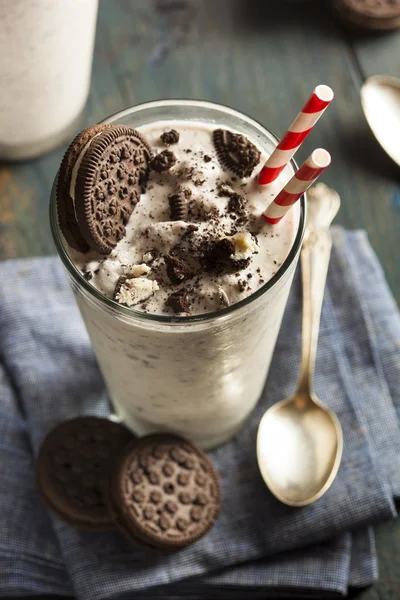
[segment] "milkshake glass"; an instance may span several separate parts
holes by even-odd
[[[138,435],[162,431],[168,431],[181,435],[207,449],[227,441],[241,428],[260,397],[271,359],[301,247],[305,221],[305,198],[300,199],[298,226],[286,258],[275,274],[253,294],[234,304],[215,312],[190,316],[168,316],[143,312],[118,304],[91,285],[72,261],[58,226],[55,193],[53,188],[50,208],[52,230],[58,252],[67,271],[74,294],[87,328],[116,413]],[[168,100],[148,103],[128,109],[110,117],[106,122],[138,127],[158,121],[192,120],[225,127],[254,139],[263,152],[270,154],[278,141],[270,132],[249,117],[223,106],[201,101],[181,100]],[[296,167],[292,162],[288,167],[293,174]]]

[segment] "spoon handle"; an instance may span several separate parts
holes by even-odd
[[[314,228],[307,231],[301,254],[301,261],[303,296],[302,329],[302,352],[300,374],[298,388],[298,393],[307,395],[311,393],[317,346],[322,305],[329,262],[332,245],[332,238],[329,228]]]

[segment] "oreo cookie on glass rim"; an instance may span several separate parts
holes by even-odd
[[[122,532],[129,537],[146,546],[161,550],[178,550],[195,542],[205,535],[213,526],[219,513],[221,502],[219,477],[209,459],[201,449],[181,438],[170,434],[154,434],[142,438],[126,446],[117,468],[113,470],[109,492],[108,502],[115,521]]]
[[[133,210],[146,186],[149,174],[152,151],[146,139],[135,129],[122,125],[103,124],[90,127],[81,132],[72,142],[64,156],[59,171],[56,191],[58,216],[60,228],[66,240],[71,247],[81,252],[86,252],[91,249],[105,255],[109,254],[125,234],[125,227]]]

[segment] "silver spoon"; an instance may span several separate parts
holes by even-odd
[[[302,356],[299,380],[297,390],[293,396],[279,402],[266,411],[260,422],[257,437],[257,458],[262,477],[272,493],[282,502],[291,506],[305,506],[320,498],[330,487],[338,471],[343,449],[343,437],[341,425],[335,413],[326,407],[312,391],[312,386],[321,311],[332,242],[329,226],[340,206],[340,199],[337,193],[320,183],[308,192],[308,218],[306,235],[301,254],[303,291],[302,342]]]
[[[364,113],[368,123],[377,140],[389,156],[400,166],[400,80],[394,77],[386,76],[373,76],[366,80],[361,89],[361,101]]]

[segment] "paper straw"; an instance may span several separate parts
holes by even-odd
[[[333,90],[329,87],[325,85],[318,85],[312,94],[277,146],[268,159],[260,173],[258,179],[259,184],[264,185],[273,182],[279,175],[288,163],[314,126],[331,102],[334,96]]]
[[[317,179],[320,175],[331,163],[331,155],[325,150],[320,148],[313,151],[311,155],[292,178],[278,194],[263,214],[266,221],[272,224],[276,224],[281,220],[294,204],[303,194]]]

